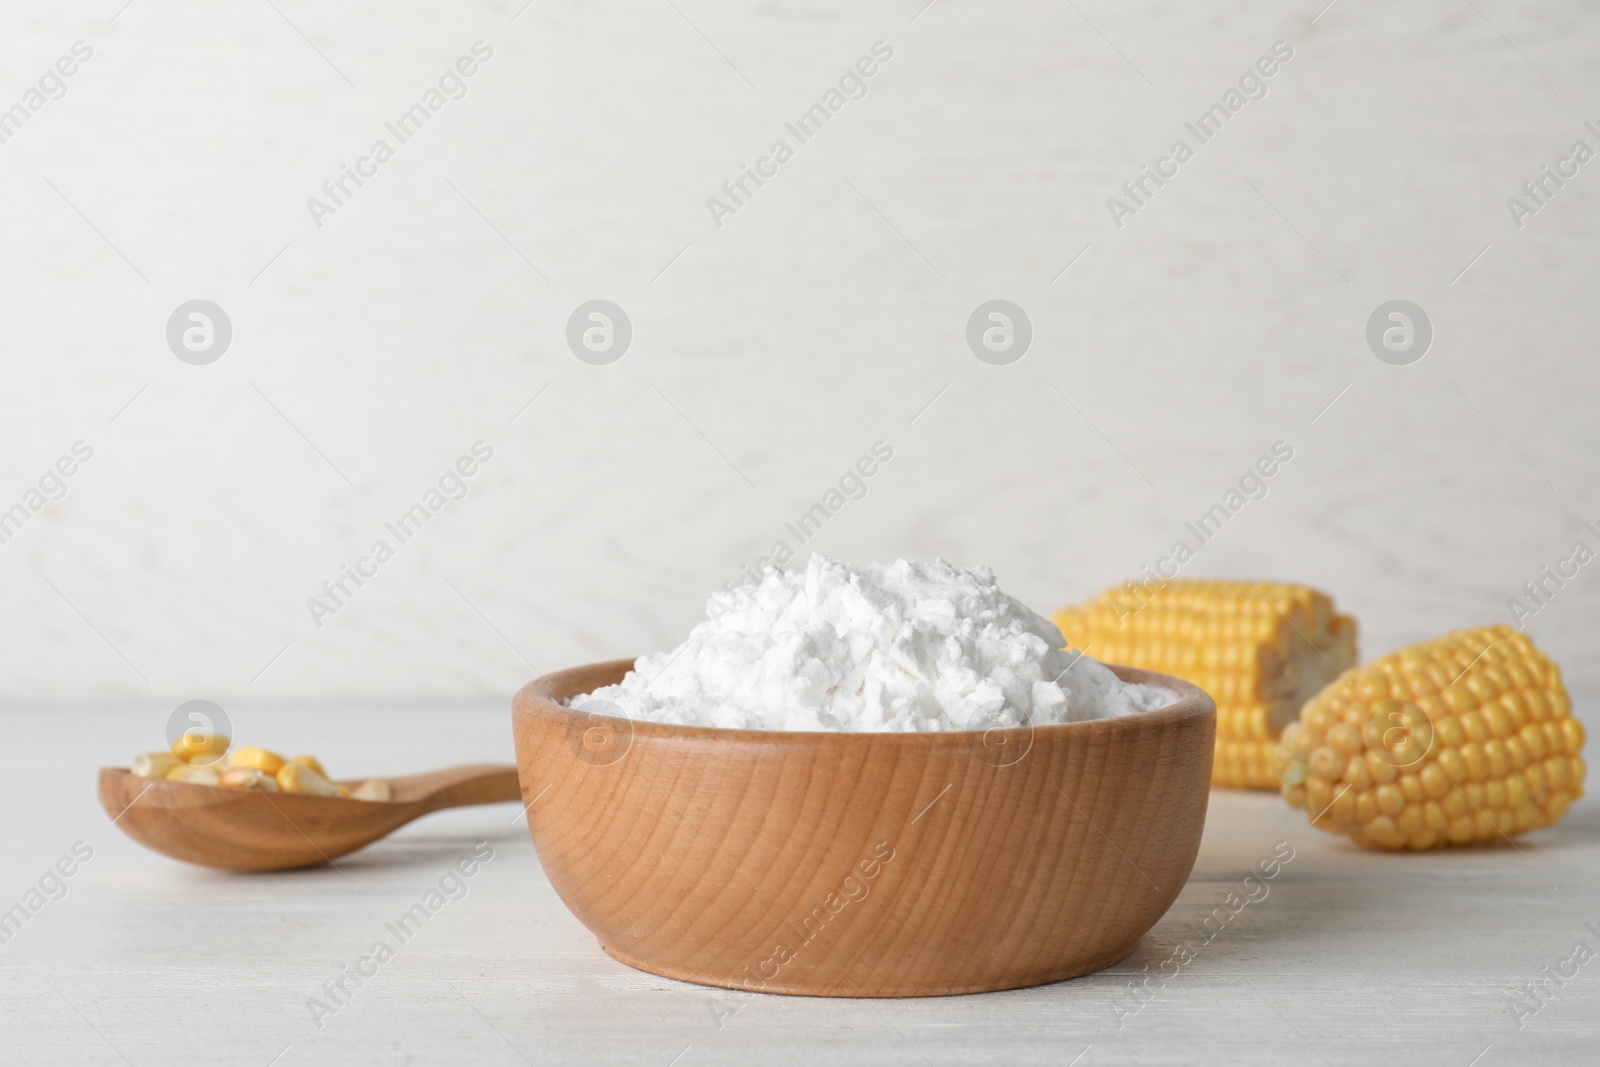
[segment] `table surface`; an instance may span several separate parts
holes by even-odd
[[[1214,791],[1199,860],[1180,898],[1125,962],[1098,974],[1034,989],[949,998],[879,1001],[747,995],[659,978],[615,963],[562,905],[543,873],[515,803],[435,814],[332,866],[275,875],[234,875],[185,866],[144,850],[112,827],[95,800],[95,770],[150,748],[165,715],[158,708],[35,708],[0,711],[13,769],[0,779],[5,873],[0,908],[11,908],[62,855],[93,853],[0,951],[0,1059],[9,1064],[550,1064],[1003,1064],[1381,1062],[1487,1067],[1512,1062],[1590,1063],[1600,1028],[1600,965],[1588,964],[1517,1018],[1508,989],[1564,968],[1579,940],[1600,949],[1600,861],[1600,804],[1582,799],[1560,825],[1498,847],[1401,856],[1370,853],[1316,830],[1274,795]],[[508,714],[503,707],[279,707],[234,715],[239,739],[291,749],[308,738],[335,774],[399,773],[510,756]],[[402,945],[384,926],[423,898],[458,859],[485,842],[492,855],[458,893]],[[1293,858],[1208,942],[1199,929],[1260,860],[1292,849]],[[309,1001],[336,1003],[321,990],[383,939],[395,955],[331,1014],[318,1018]],[[1195,958],[1163,983],[1161,964],[1186,944]],[[1592,731],[1600,700],[1575,701]]]

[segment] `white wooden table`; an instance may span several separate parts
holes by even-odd
[[[13,1064],[622,1064],[836,1064],[1371,1063],[1441,1064],[1592,1063],[1600,1029],[1600,963],[1591,963],[1517,1028],[1506,988],[1566,959],[1579,938],[1600,949],[1600,886],[1600,804],[1585,798],[1559,826],[1503,847],[1412,856],[1373,855],[1315,830],[1273,795],[1215,792],[1197,868],[1176,904],[1124,963],[1099,974],[1036,989],[952,998],[876,1001],[750,996],[657,978],[613,962],[561,904],[543,875],[516,804],[438,813],[329,868],[247,877],[191,868],[144,850],[113,828],[95,801],[95,768],[153,746],[166,714],[161,708],[38,709],[3,712],[9,773],[0,777],[0,907],[7,908],[80,840],[94,853],[0,950],[0,1063]],[[293,708],[235,712],[235,734],[274,747],[315,749],[337,774],[397,773],[474,760],[510,760],[509,713],[502,706]],[[403,945],[386,928],[480,841],[494,856]],[[1282,841],[1294,857],[1207,943],[1201,925]],[[380,939],[396,951],[341,1004],[324,990]],[[1164,985],[1149,977],[1187,943],[1195,957]],[[1592,732],[1600,701],[1577,700]],[[312,998],[336,1010],[318,1028]]]

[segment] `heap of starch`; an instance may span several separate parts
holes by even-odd
[[[1052,724],[1118,716],[1164,707],[1175,699],[1163,688],[1125,683],[1097,661],[1067,650],[1057,627],[999,589],[989,568],[959,569],[941,560],[853,566],[817,554],[804,570],[767,569],[760,582],[712,594],[707,617],[676,650],[642,657],[620,683],[568,701],[575,708],[644,720],[693,726],[800,731],[918,732]]]

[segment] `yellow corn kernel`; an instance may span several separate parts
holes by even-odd
[[[1359,790],[1371,789],[1373,781],[1365,760],[1359,756],[1351,756],[1347,762],[1343,776],[1343,780]]]
[[[1379,784],[1389,784],[1395,781],[1399,773],[1389,759],[1374,752],[1368,752],[1365,757],[1369,772],[1373,780]]]
[[[1452,790],[1451,778],[1438,762],[1427,764],[1417,777],[1428,797],[1435,799],[1440,798]]]
[[[1569,716],[1561,720],[1560,729],[1565,745],[1565,750],[1572,755],[1576,755],[1582,748],[1585,737],[1584,728],[1578,720]]]
[[[354,799],[373,802],[388,802],[392,800],[392,792],[387,782],[382,780],[368,780],[363,782],[349,794]]]
[[[1392,784],[1378,787],[1374,794],[1376,803],[1380,811],[1385,815],[1393,817],[1399,815],[1406,807],[1406,799],[1400,788]]]
[[[1328,745],[1335,749],[1344,756],[1348,756],[1364,752],[1364,746],[1360,731],[1348,722],[1338,722],[1329,729],[1327,739]]]
[[[1547,744],[1543,733],[1536,725],[1528,724],[1521,729],[1517,735],[1530,760],[1543,760],[1548,754]]]
[[[1346,761],[1344,755],[1330,746],[1323,746],[1315,750],[1311,755],[1310,766],[1313,774],[1329,782],[1338,781],[1342,774]]]
[[[1277,788],[1281,769],[1276,742],[1286,726],[1293,722],[1307,700],[1356,663],[1354,620],[1335,612],[1328,596],[1303,586],[1265,582],[1175,579],[1127,583],[1059,613],[1055,619],[1070,647],[1089,649],[1101,660],[1162,672],[1189,680],[1210,694],[1218,706],[1212,785],[1236,788]],[[1329,702],[1317,719],[1318,737],[1331,730],[1325,745],[1346,756],[1362,751],[1357,722],[1344,719],[1344,697]],[[1322,740],[1294,753],[1294,759],[1320,774],[1334,764],[1311,764],[1312,749],[1324,745]],[[1399,679],[1370,679],[1370,691],[1395,692]],[[1333,781],[1342,774],[1347,761],[1339,759]]]
[[[183,733],[172,745],[172,751],[175,757],[186,763],[201,764],[212,763],[221,758],[229,747],[230,738],[219,734],[208,734],[192,730]]]
[[[1459,748],[1467,739],[1460,719],[1441,715],[1438,708],[1430,707],[1427,702],[1419,700],[1417,704],[1434,723],[1437,738],[1449,749]]]
[[[170,752],[152,752],[138,755],[133,760],[131,770],[133,775],[145,778],[165,778],[168,772],[181,764],[180,760]]]
[[[1483,748],[1484,755],[1489,765],[1489,775],[1491,779],[1502,778],[1511,771],[1511,761],[1503,743],[1498,740],[1491,740],[1484,743]]]
[[[210,785],[215,786],[220,784],[220,777],[216,770],[208,765],[199,764],[193,765],[181,763],[168,771],[164,778],[168,781],[202,785]]]
[[[339,796],[339,788],[316,770],[297,760],[291,760],[283,765],[276,774],[276,781],[281,791],[288,793],[304,793],[323,796]]]
[[[298,755],[287,761],[310,769],[325,779],[329,777],[327,771],[316,757],[311,755]]]
[[[253,788],[279,792],[279,787],[274,777],[250,766],[235,766],[224,770],[220,776],[220,785],[231,788],[244,789]]]
[[[254,769],[268,776],[275,775],[286,761],[274,752],[257,747],[243,746],[231,750],[228,755],[228,767]]]
[[[1276,762],[1287,801],[1306,810],[1318,828],[1345,833],[1368,847],[1417,849],[1478,843],[1554,824],[1581,794],[1586,769],[1580,756],[1585,730],[1570,714],[1570,699],[1561,684],[1559,669],[1525,637],[1503,625],[1467,630],[1398,651],[1344,675],[1303,707],[1298,722],[1284,729]],[[1336,818],[1322,814],[1332,798],[1317,760],[1337,751],[1341,758],[1340,776],[1352,799],[1338,798]],[[1347,753],[1345,724],[1359,725],[1360,749]]]

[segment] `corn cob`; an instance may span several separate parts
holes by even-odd
[[[1069,644],[1101,660],[1162,672],[1191,681],[1213,697],[1218,709],[1213,785],[1236,788],[1277,789],[1274,756],[1279,732],[1296,717],[1303,703],[1356,661],[1354,619],[1336,613],[1328,596],[1303,586],[1264,582],[1176,579],[1163,582],[1127,583],[1059,613],[1054,619]]]
[[[1503,624],[1466,630],[1394,652],[1342,677],[1305,706],[1298,722],[1285,729],[1279,753],[1282,791],[1292,806],[1306,809],[1314,827],[1348,835],[1364,846],[1388,849],[1418,849],[1483,842],[1554,824],[1581,794],[1585,768],[1579,754],[1585,737],[1556,667],[1526,636]]]

